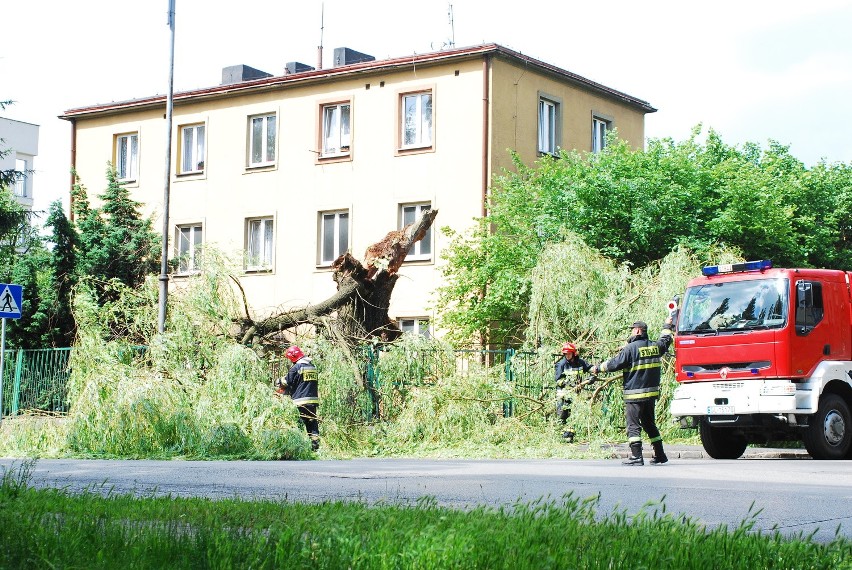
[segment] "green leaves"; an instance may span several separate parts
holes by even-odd
[[[649,140],[646,150],[634,150],[625,141],[613,139],[603,152],[594,155],[563,151],[558,158],[547,156],[532,166],[523,165],[515,156],[515,170],[495,179],[489,201],[489,213],[472,232],[462,235],[448,233],[453,243],[446,251],[445,284],[439,291],[438,307],[443,311],[443,325],[451,330],[451,340],[469,340],[488,336],[494,344],[510,343],[524,333],[530,298],[531,271],[538,266],[545,245],[577,238],[618,265],[640,269],[661,260],[681,244],[702,252],[720,246],[740,251],[746,259],[770,258],[778,266],[850,267],[852,254],[852,165],[820,163],[810,170],[788,153],[790,149],[771,140],[765,150],[753,142],[739,148],[725,144],[717,133],[710,129],[703,144],[697,141],[703,130],[697,125],[688,140],[678,143],[668,139]]]

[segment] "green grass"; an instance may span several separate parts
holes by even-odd
[[[807,536],[758,535],[751,532],[757,512],[738,527],[707,529],[692,521],[666,513],[664,502],[649,503],[641,513],[632,517],[623,511],[599,514],[597,498],[582,499],[568,495],[557,501],[546,500],[496,509],[455,510],[438,506],[433,499],[424,499],[414,506],[370,505],[354,501],[301,504],[285,502],[138,497],[103,494],[97,488],[76,496],[61,490],[36,490],[28,484],[33,463],[28,461],[4,473],[0,487],[0,568],[354,568],[377,569],[512,568],[714,569],[725,568],[804,569],[852,569],[852,543],[841,536],[828,544],[813,543]]]

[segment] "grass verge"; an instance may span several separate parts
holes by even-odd
[[[829,544],[813,543],[808,536],[757,535],[751,532],[757,512],[735,529],[721,527],[709,530],[691,520],[666,513],[663,502],[649,503],[641,513],[631,516],[622,511],[600,515],[596,497],[583,500],[568,494],[559,501],[540,501],[497,509],[479,508],[465,512],[438,506],[433,499],[425,499],[415,506],[369,505],[357,502],[301,504],[287,502],[111,496],[92,492],[74,495],[57,489],[38,490],[29,485],[33,462],[27,461],[4,473],[0,485],[0,568],[344,568],[385,569],[478,568],[681,569],[685,568],[852,569],[852,542],[839,536]]]

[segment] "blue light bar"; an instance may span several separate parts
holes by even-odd
[[[740,263],[712,266],[705,266],[702,270],[702,274],[708,277],[720,274],[753,271],[761,271],[772,268],[772,260],[758,260]]]

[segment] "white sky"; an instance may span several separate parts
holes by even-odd
[[[316,66],[318,44],[324,44],[323,67],[331,67],[333,49],[345,46],[381,59],[438,50],[452,38],[458,48],[492,41],[650,102],[659,111],[646,116],[646,137],[684,140],[699,122],[718,131],[726,143],[736,145],[752,140],[764,147],[770,139],[789,146],[793,155],[809,166],[821,161],[852,163],[852,0],[716,0],[712,2],[609,0],[527,0],[520,2],[481,0],[421,0],[412,3],[395,0],[242,0],[234,3],[211,0],[176,0],[175,91],[219,85],[223,67],[242,63],[279,76],[289,60]],[[62,198],[67,208],[70,161],[70,124],[56,117],[71,108],[166,93],[168,88],[169,32],[166,16],[169,0],[22,0],[6,2],[2,10],[3,30],[0,34],[0,100],[16,100],[2,115],[41,126],[34,184],[36,210]],[[86,180],[91,193],[101,193],[106,180]],[[454,22],[452,33],[447,12],[451,2]]]

